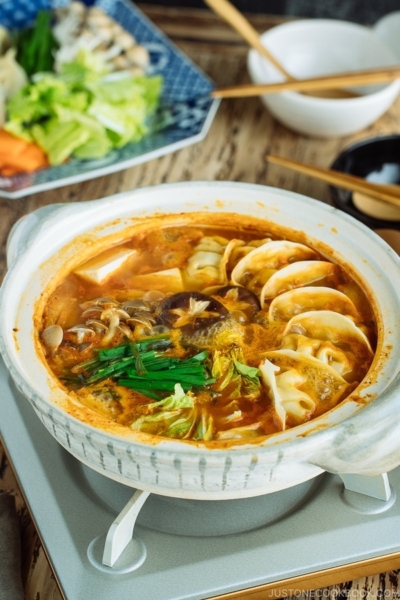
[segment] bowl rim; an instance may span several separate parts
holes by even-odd
[[[339,29],[345,29],[355,31],[376,41],[378,45],[385,49],[391,57],[394,65],[398,63],[397,57],[394,52],[373,30],[361,24],[337,19],[310,19],[304,18],[282,23],[274,26],[260,34],[260,38],[261,42],[265,41],[283,33],[288,35],[294,30],[308,29],[317,30],[322,26]],[[300,105],[309,106],[311,107],[316,106],[329,108],[335,106],[339,106],[338,101],[342,107],[353,106],[357,102],[360,107],[364,104],[369,104],[372,100],[376,101],[383,97],[400,89],[400,80],[395,80],[386,84],[381,84],[377,90],[352,98],[324,98],[305,95],[295,91],[286,91],[278,93],[281,96],[295,101]],[[247,66],[251,79],[257,78],[256,83],[266,83],[260,75],[261,71],[260,66],[264,60],[255,49],[251,48],[248,52],[247,59]],[[255,72],[259,75],[254,77]],[[276,70],[279,77],[279,70]],[[284,80],[283,76],[280,80]]]
[[[400,230],[400,217],[397,221],[381,219],[364,214],[351,203],[349,210],[346,201],[341,201],[341,190],[337,186],[329,185],[330,195],[335,206],[340,210],[353,217],[372,229],[391,229]],[[337,167],[343,159],[350,153],[360,148],[377,144],[394,141],[399,142],[399,156],[400,154],[400,134],[385,134],[372,137],[368,137],[348,145],[344,147],[331,163],[330,168],[334,170],[339,170],[345,172]],[[346,195],[352,193],[343,191]]]

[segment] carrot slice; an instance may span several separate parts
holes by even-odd
[[[4,130],[0,130],[0,173],[4,176],[12,176],[9,174],[14,174],[22,172],[31,172],[37,169],[50,166],[46,155],[40,147],[36,144],[27,142],[10,134]]]
[[[25,140],[16,137],[12,135],[3,129],[0,129],[0,155],[9,156],[14,156],[19,154],[26,147],[27,143]]]

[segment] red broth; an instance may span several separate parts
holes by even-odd
[[[352,392],[365,376],[372,362],[376,340],[376,327],[371,308],[363,291],[346,270],[302,241],[285,240],[267,227],[244,227],[239,221],[219,228],[215,224],[206,225],[203,217],[198,224],[155,226],[142,227],[121,245],[109,249],[77,267],[62,280],[48,298],[42,317],[41,341],[50,370],[73,398],[100,415],[133,430],[171,438],[208,441],[247,439],[269,435],[308,421],[332,409]]]

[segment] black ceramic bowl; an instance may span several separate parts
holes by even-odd
[[[358,176],[377,183],[400,184],[400,135],[393,135],[367,139],[345,149],[335,160],[331,166],[332,169],[345,173]],[[352,193],[337,187],[330,186],[331,196],[335,206],[351,215],[373,229],[393,229],[400,230],[400,220],[387,220],[370,216],[358,209],[353,202]]]

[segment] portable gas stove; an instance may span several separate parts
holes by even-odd
[[[344,479],[346,486],[364,491],[360,493],[345,488],[341,477],[325,473],[312,480],[276,493],[242,500],[212,501],[183,500],[139,492],[118,483],[88,468],[63,449],[45,429],[28,402],[15,388],[4,366],[0,360],[0,406],[2,439],[63,595],[68,600],[131,600],[195,600],[220,597],[257,600],[291,594],[400,567],[400,499],[400,467],[389,473],[389,477]]]

